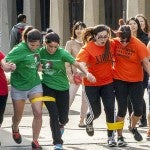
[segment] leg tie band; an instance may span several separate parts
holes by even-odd
[[[41,97],[33,98],[31,101],[32,104],[36,102],[42,101],[46,101],[55,102],[56,101],[54,97],[47,96],[43,96]]]
[[[107,126],[108,130],[114,130],[123,129],[124,123],[124,121],[120,121],[122,122],[109,123],[107,121]]]

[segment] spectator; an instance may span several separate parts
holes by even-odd
[[[22,33],[24,29],[27,24],[26,23],[26,15],[22,14],[19,14],[17,18],[17,24],[13,26],[13,27],[10,32],[10,49],[11,49],[16,45],[21,42]]]
[[[82,37],[82,33],[83,33],[86,27],[86,26],[83,22],[79,21],[73,26],[72,35],[72,36],[71,40],[67,41],[65,48],[75,59],[76,57],[76,56],[83,45]],[[70,108],[75,98],[75,96],[79,88],[82,83],[82,78],[78,69],[68,63],[66,63],[66,67],[67,73],[69,79],[70,85],[69,91],[70,95],[69,94],[70,99],[69,104],[69,106]],[[82,92],[82,96],[81,100],[82,100],[81,104],[80,115],[79,127],[86,127],[84,120],[85,120],[88,107],[84,92],[83,93],[83,89]]]

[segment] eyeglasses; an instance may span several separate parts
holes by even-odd
[[[104,36],[100,36],[102,35],[98,36],[97,35],[97,39],[106,39],[110,37],[106,35]]]

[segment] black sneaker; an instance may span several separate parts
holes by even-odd
[[[93,136],[94,134],[94,130],[93,125],[87,125],[86,127],[86,131],[89,136]]]
[[[141,135],[138,131],[137,128],[132,128],[134,129],[130,129],[131,133],[134,135],[134,139],[137,141],[142,141],[143,139]]]
[[[127,146],[127,144],[124,140],[124,137],[123,136],[119,136],[117,142],[117,146],[119,147],[123,147]]]

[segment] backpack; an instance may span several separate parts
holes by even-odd
[[[16,44],[19,44],[22,40],[22,32],[24,31],[25,27],[19,27],[21,28],[17,28],[17,35]]]

